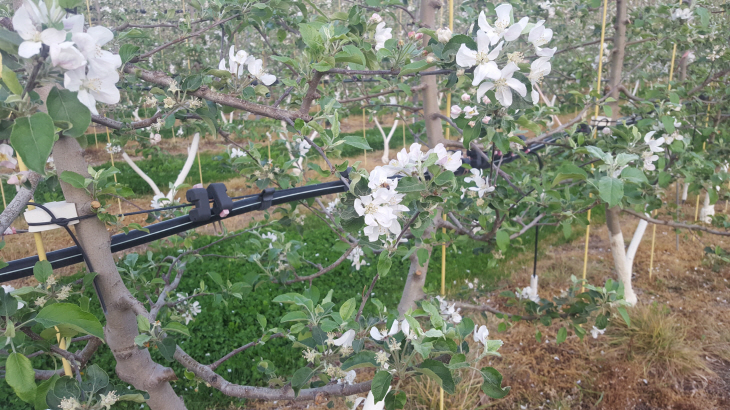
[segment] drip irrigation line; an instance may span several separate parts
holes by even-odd
[[[111,236],[110,250],[114,253],[170,236],[182,232],[226,219],[217,214],[212,214],[208,221],[194,222],[186,215],[146,226],[148,232],[137,230]],[[275,205],[331,194],[346,192],[348,188],[341,180],[319,184],[274,191],[270,204]],[[8,266],[0,270],[0,282],[8,281],[33,275],[33,268],[38,259],[38,255],[8,262]],[[47,258],[54,269],[60,268],[84,261],[84,255],[79,245],[74,246],[47,253]],[[234,202],[227,218],[262,209],[262,205],[267,202],[262,195],[252,195]],[[65,223],[63,219],[57,217],[57,222]]]

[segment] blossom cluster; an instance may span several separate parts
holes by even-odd
[[[243,70],[245,66],[251,76],[268,87],[276,81],[276,76],[265,72],[263,66],[263,61],[248,54],[246,51],[242,50],[235,51],[235,47],[233,44],[229,49],[228,67],[225,60],[221,58],[218,69],[227,71],[237,78],[241,78],[243,75]]]
[[[363,258],[365,254],[360,246],[356,246],[348,256],[347,259],[351,261],[353,267],[358,271],[363,266],[369,265]]]
[[[551,70],[550,60],[557,49],[544,47],[552,39],[553,31],[544,26],[544,19],[534,24],[528,23],[528,16],[515,22],[512,18],[512,5],[502,4],[496,7],[497,20],[490,26],[484,12],[480,13],[478,20],[478,29],[475,40],[478,49],[474,50],[462,43],[456,55],[457,66],[467,69],[474,67],[472,86],[478,86],[476,94],[477,101],[487,104],[491,101],[483,96],[489,91],[494,90],[496,99],[502,106],[509,107],[513,101],[512,91],[517,92],[522,98],[527,96],[527,86],[512,76],[520,70],[519,64],[524,62],[524,49],[516,42],[530,25],[527,41],[532,46],[537,57],[532,63],[527,78],[532,87],[531,98],[535,105],[539,100],[539,93],[537,87]],[[457,106],[452,108],[452,117],[457,118],[462,112],[468,117],[477,115],[475,107],[468,106],[462,110]],[[515,52],[507,53],[503,49],[508,46],[517,48]],[[507,63],[500,68],[497,62],[501,60]]]
[[[402,228],[398,218],[402,213],[410,210],[400,202],[406,196],[397,192],[398,180],[397,176],[414,176],[418,174],[423,163],[432,154],[437,156],[436,164],[449,171],[456,171],[462,164],[460,151],[453,153],[447,151],[443,144],[439,144],[431,150],[423,152],[420,144],[415,143],[410,146],[410,152],[403,148],[388,165],[375,167],[370,173],[368,186],[371,190],[370,194],[361,196],[355,200],[354,207],[359,216],[364,216],[366,226],[364,232],[370,242],[377,241],[382,235],[386,235],[386,240],[390,240],[390,234],[400,235]]]
[[[199,302],[190,300],[187,294],[183,293],[177,293],[177,297],[176,308],[184,320],[186,325],[191,321],[193,321],[195,316],[203,311]]]
[[[31,0],[25,0],[13,17],[13,27],[23,40],[18,49],[19,57],[30,58],[41,53],[44,46],[48,47],[52,65],[64,70],[64,87],[71,91],[76,91],[80,102],[89,108],[92,113],[98,115],[96,107],[97,101],[109,104],[119,103],[120,93],[115,84],[120,80],[117,69],[121,67],[121,57],[101,48],[115,37],[110,29],[100,26],[90,27],[84,33],[84,16],[79,14],[67,16],[66,10],[59,6],[57,0],[50,2],[50,9],[43,0],[37,4]]]

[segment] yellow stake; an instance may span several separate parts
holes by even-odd
[[[92,25],[91,20],[90,7],[89,0],[86,0],[87,12],[87,14],[89,26],[90,28]]]
[[[362,119],[363,135],[363,139],[367,140],[366,139],[366,131],[365,126],[366,128],[365,109],[363,105],[362,112]],[[363,166],[367,166],[367,152],[364,148],[363,162]]]
[[[605,33],[608,0],[604,0],[603,5],[602,25],[601,36],[599,51],[598,70],[596,91],[600,93],[602,76]],[[584,284],[587,276],[587,263],[589,240],[590,230],[591,210],[589,209],[587,214],[588,224],[586,228],[586,233],[584,253],[583,276],[582,274],[583,283]],[[599,107],[597,103],[595,110],[594,118],[598,119]],[[597,129],[597,125],[593,131],[593,138],[596,138]],[[582,293],[585,289],[583,284],[582,286]]]
[[[2,195],[3,205],[5,209],[7,206],[5,194],[3,184],[1,179],[0,181],[0,192]]]

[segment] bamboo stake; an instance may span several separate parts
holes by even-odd
[[[608,0],[604,0],[603,7],[601,37],[599,51],[597,82],[596,90],[600,92],[602,75],[604,46],[606,23]],[[586,230],[584,253],[584,259],[582,277],[583,280],[581,293],[586,290],[584,286],[587,275],[587,265],[588,251],[590,232],[591,211],[589,208],[587,215],[588,224]],[[596,104],[594,118],[598,118],[599,109],[599,105]],[[597,125],[593,131],[593,137],[595,140],[597,133]]]
[[[6,198],[3,185],[2,180],[0,180],[0,192],[2,195],[3,205],[5,209],[7,207]]]
[[[111,164],[113,168],[115,165],[113,153],[113,147],[110,151]],[[121,199],[117,196],[119,211],[121,215],[123,212],[121,204]],[[110,138],[110,134],[108,126],[106,129],[108,143],[111,143]],[[116,174],[113,175],[115,183],[118,183]]]

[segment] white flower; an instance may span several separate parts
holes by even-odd
[[[450,110],[450,115],[452,119],[458,118],[462,113],[462,109],[457,105],[452,105],[451,109]]]
[[[241,149],[233,147],[234,148],[231,148],[230,158],[233,158],[244,157],[247,155],[246,152]]]
[[[539,102],[539,94],[535,87],[542,83],[543,77],[550,73],[551,69],[551,64],[548,58],[542,57],[535,60],[531,63],[531,70],[528,76],[528,78],[532,85],[531,97],[534,105]]]
[[[30,0],[24,0],[22,6],[17,9],[12,19],[14,29],[24,41],[19,45],[18,54],[20,57],[29,58],[39,53],[44,42],[41,30],[42,26],[58,22],[66,12],[59,7],[56,0],[52,2],[50,13],[44,1],[42,1],[37,5]],[[58,30],[47,32],[46,35],[53,34]]]
[[[470,171],[473,177],[468,177],[463,180],[466,182],[474,182],[476,185],[476,187],[469,187],[469,190],[477,192],[479,197],[482,198],[485,193],[491,192],[495,190],[495,187],[489,185],[488,176],[482,177],[482,170],[473,167]]]
[[[157,133],[151,132],[149,137],[151,146],[152,145],[157,145],[161,140],[161,135]]]
[[[499,69],[495,61],[498,57],[503,45],[502,41],[490,51],[489,46],[490,41],[486,33],[481,30],[477,32],[476,44],[477,42],[477,51],[471,50],[464,44],[461,45],[456,55],[456,61],[459,66],[466,68],[476,66],[472,85],[479,85],[485,78],[497,79],[500,75]]]
[[[371,24],[378,24],[384,21],[383,20],[383,19],[379,14],[375,13],[369,18],[368,22]]]
[[[690,21],[694,19],[694,17],[692,12],[689,8],[686,8],[682,9],[676,9],[672,12],[671,16],[671,20],[675,20],[680,19]]]
[[[101,47],[106,44],[114,38],[113,32],[107,28],[100,26],[89,27],[86,33],[74,33],[72,39],[88,62],[90,68],[97,70],[101,72],[115,70],[121,67],[121,59],[119,55],[102,49]]]
[[[537,295],[537,291],[536,287],[528,286],[523,289],[517,296],[521,299],[526,299],[530,300],[535,303],[539,303],[540,302],[540,298],[538,294]]]
[[[665,149],[661,148],[665,141],[664,137],[661,137],[655,140],[651,137],[655,134],[655,131],[650,131],[645,135],[644,140],[652,152],[661,152]]]
[[[453,36],[453,35],[452,31],[448,28],[439,28],[436,32],[437,38],[440,43],[447,43]]]
[[[357,375],[355,371],[351,370],[345,373],[345,377],[343,379],[344,383],[350,385],[354,384]]]
[[[383,410],[385,407],[385,403],[384,399],[380,401],[377,403],[374,402],[374,396],[372,392],[373,391],[370,391],[366,399],[362,410]],[[390,391],[391,387],[389,387],[388,392]]]
[[[353,250],[348,256],[347,259],[351,261],[354,268],[359,271],[362,266],[368,264],[361,258],[365,255],[361,247],[357,246]]]
[[[355,200],[354,207],[359,216],[364,216],[366,225],[373,226],[378,225],[386,227],[390,227],[393,221],[398,218],[393,213],[391,208],[385,204],[380,198],[377,199],[370,195],[360,197]]]
[[[484,325],[480,326],[477,330],[477,326],[475,324],[473,336],[475,342],[478,342],[482,344],[483,344],[486,348],[488,339],[489,333],[489,332],[486,326]]]
[[[111,143],[107,143],[105,148],[107,153],[112,154],[120,153],[122,149],[121,148],[119,145],[114,145]]]
[[[678,132],[680,131],[675,130],[675,132],[670,135],[665,135],[665,143],[669,145],[670,144],[671,144],[676,140],[681,141],[683,140],[683,136]]]
[[[372,327],[370,333],[371,337],[377,341],[381,341],[389,336],[395,335],[399,330],[399,322],[395,319],[392,324],[390,329],[386,332],[387,331],[379,331],[376,327]]]
[[[0,167],[11,169],[15,169],[16,163],[17,165],[17,160],[13,156],[14,150],[10,145],[6,144],[0,144]]]
[[[652,151],[646,151],[642,153],[642,158],[644,162],[643,168],[648,171],[652,171],[656,169],[655,165],[652,163],[659,159],[658,155],[654,155]]]
[[[231,45],[229,51],[228,68],[226,68],[225,60],[221,58],[218,69],[229,71],[233,76],[237,76],[239,79],[243,74],[243,67],[255,59],[246,52],[247,51],[241,50],[235,53],[235,46]]]
[[[376,26],[376,30],[374,38],[376,42],[375,49],[376,51],[385,47],[384,42],[392,38],[392,33],[391,35],[392,28],[385,28],[385,22],[381,22]]]
[[[66,70],[73,70],[85,66],[87,61],[82,53],[76,48],[72,42],[60,42],[50,46],[50,55],[53,66],[59,67]],[[47,29],[44,33],[48,31],[54,29]],[[64,37],[66,32],[62,32]]]
[[[460,308],[455,308],[455,303],[449,304],[442,296],[437,296],[436,298],[439,302],[440,314],[444,320],[455,324],[459,324],[462,320],[462,316],[460,314]]]
[[[471,96],[469,94],[465,93],[460,97],[463,102],[470,102],[471,100]]]
[[[167,197],[162,193],[158,193],[160,194],[155,195],[152,200],[151,203],[151,207],[155,209],[158,209],[164,207],[163,202],[168,202],[168,201]]]
[[[609,127],[604,127],[601,132],[602,132],[603,135],[610,136],[612,135],[612,129]]]
[[[79,410],[81,409],[81,405],[76,398],[71,397],[69,398],[63,398],[61,401],[60,406],[61,410]]]
[[[526,97],[526,86],[516,79],[512,78],[514,72],[519,69],[517,65],[510,62],[501,70],[500,77],[493,82],[487,81],[480,85],[477,91],[477,98],[480,99],[485,93],[493,88],[495,89],[495,95],[500,104],[508,108],[512,103],[512,88],[523,97]]]
[[[551,18],[555,16],[555,9],[552,5],[550,1],[544,1],[540,3],[538,3],[538,4],[541,9],[549,11],[548,12],[548,16]]]
[[[445,148],[443,144],[439,143],[434,147],[433,151],[437,154],[438,158],[436,164],[441,166],[445,169],[454,172],[462,165],[461,155],[462,153],[461,151],[457,151],[453,153],[449,153]]]
[[[465,106],[463,111],[466,119],[469,119],[473,117],[478,115],[477,107]]]
[[[351,330],[346,331],[342,336],[337,339],[334,340],[334,344],[335,346],[346,347],[351,347],[356,335],[356,333],[354,330],[350,329]]]
[[[263,68],[263,61],[260,59],[253,59],[248,63],[247,68],[250,73],[257,79],[265,85],[268,86],[272,84],[276,81],[276,76],[272,75],[273,74],[264,73]]]
[[[119,396],[116,395],[116,391],[112,391],[106,394],[107,395],[100,394],[100,400],[99,405],[102,407],[106,407],[107,410],[118,401],[119,401]]]
[[[101,71],[91,68],[87,74],[84,66],[75,70],[66,71],[64,75],[64,86],[71,91],[78,91],[78,98],[81,103],[87,106],[93,114],[98,115],[96,107],[97,101],[109,104],[117,104],[120,100],[120,94],[115,84],[119,79],[118,73],[114,70],[108,71]]]
[[[485,14],[482,10],[478,19],[478,24],[481,30],[485,32],[494,46],[502,37],[509,42],[516,40],[527,25],[528,21],[527,17],[522,18],[520,21],[510,26],[509,25],[511,17],[512,7],[510,4],[501,4],[495,8],[495,10],[497,17],[493,27],[487,22]]]
[[[530,31],[528,37],[528,41],[533,44],[538,51],[552,39],[553,32],[551,29],[544,27],[544,20],[539,20],[536,24]]]
[[[594,339],[597,339],[598,336],[601,335],[605,333],[605,329],[599,329],[596,327],[594,325],[591,331],[591,334]]]

